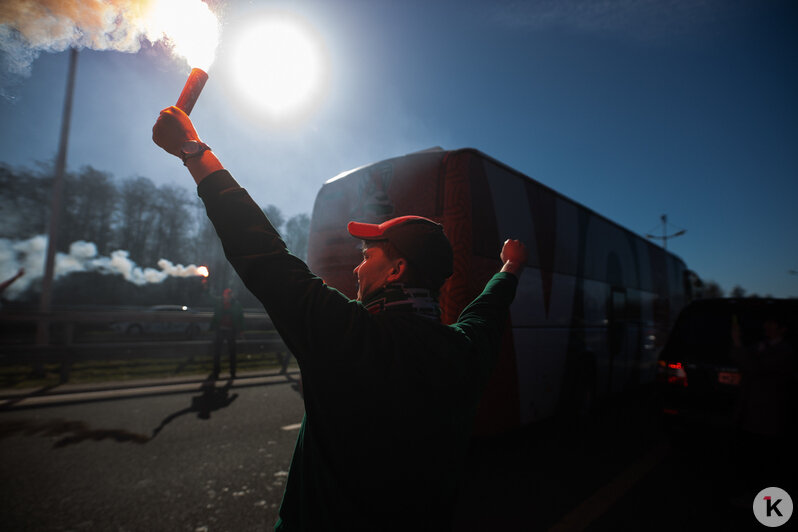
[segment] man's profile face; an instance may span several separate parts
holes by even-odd
[[[389,259],[385,254],[382,248],[378,246],[372,246],[363,248],[363,260],[353,271],[358,283],[357,300],[362,302],[375,292],[383,287],[388,281],[388,276],[396,272],[395,261]]]

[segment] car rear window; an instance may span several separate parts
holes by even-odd
[[[730,351],[731,347],[731,326],[733,318],[739,322],[742,334],[742,343],[746,346],[755,346],[763,340],[763,323],[766,318],[775,315],[783,316],[787,321],[788,330],[787,338],[794,346],[796,317],[798,317],[798,303],[770,303],[766,301],[739,302],[731,301],[714,304],[693,304],[683,310],[672,331],[662,356],[669,359],[677,359],[724,364],[731,363]]]

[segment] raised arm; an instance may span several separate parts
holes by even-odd
[[[527,261],[527,250],[523,243],[517,240],[509,239],[505,242],[500,255],[503,265],[501,269],[487,284],[483,292],[463,310],[454,326],[466,335],[474,347],[481,353],[488,355],[483,358],[485,370],[489,372],[494,363],[495,356],[498,351],[503,327],[507,324],[509,307],[515,296],[518,280]]]
[[[317,362],[334,362],[335,354],[344,354],[345,338],[359,338],[359,334],[353,334],[369,315],[361,305],[351,302],[337,291],[324,285],[323,281],[311,273],[302,260],[288,252],[282,239],[258,205],[224,168],[215,155],[207,149],[186,158],[186,143],[201,143],[200,138],[187,115],[175,106],[162,111],[153,128],[153,141],[168,153],[182,158],[198,186],[198,192],[206,207],[206,211],[221,241],[227,258],[252,294],[261,301],[281,336],[301,364],[308,362],[305,355],[322,351],[312,349],[313,345],[340,346],[338,351],[330,347],[324,350],[325,359]]]

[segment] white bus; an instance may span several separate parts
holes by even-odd
[[[356,286],[352,271],[361,259],[359,243],[346,233],[348,220],[378,223],[396,216],[416,214],[441,223],[454,248],[455,272],[443,287],[440,300],[445,324],[454,322],[464,306],[480,293],[489,277],[500,268],[499,252],[505,238],[518,238],[528,246],[529,260],[513,304],[498,364],[480,405],[476,433],[492,434],[558,415],[580,414],[597,399],[655,381],[658,352],[679,310],[686,304],[690,289],[687,270],[681,259],[568,198],[474,149],[444,150],[437,148],[382,161],[346,172],[327,181],[317,195],[311,222],[308,257],[311,270],[348,296],[355,297]]]

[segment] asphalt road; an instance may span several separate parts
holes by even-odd
[[[246,378],[202,390],[198,382],[155,388],[157,395],[131,390],[69,396],[82,402],[17,401],[0,411],[0,522],[3,530],[194,531],[270,531],[275,521],[303,408],[292,376],[273,375],[265,378]],[[765,530],[753,518],[749,498],[737,481],[733,455],[725,441],[700,440],[690,445],[673,445],[644,396],[608,404],[587,422],[576,426],[539,425],[502,437],[474,441],[464,475],[455,523],[457,531],[572,530]]]
[[[268,530],[275,521],[303,408],[300,396],[282,376],[272,384],[243,387],[220,388],[202,391],[197,384],[193,392],[150,396],[13,410],[0,413],[0,497],[2,530],[195,531],[233,531]]]

